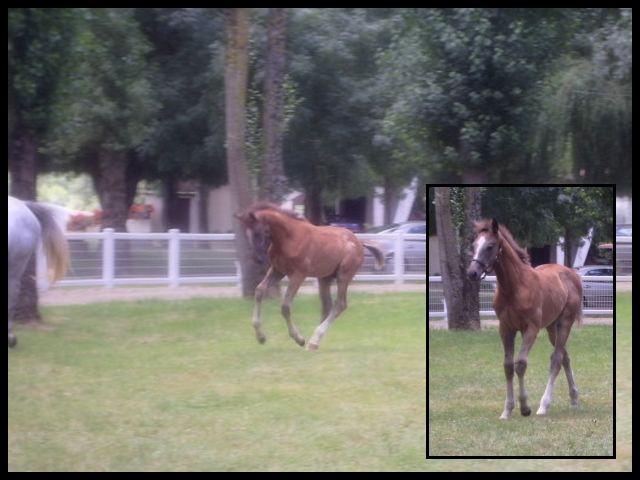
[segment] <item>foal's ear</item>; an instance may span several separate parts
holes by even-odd
[[[492,230],[493,234],[497,234],[499,229],[499,225],[497,220],[494,217],[492,220]]]

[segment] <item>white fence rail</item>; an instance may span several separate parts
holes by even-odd
[[[610,276],[581,276],[583,287],[583,315],[590,315],[613,314],[614,291],[613,284],[615,277]],[[429,317],[446,317],[446,308],[441,277],[429,277]],[[496,316],[492,307],[492,303],[496,286],[496,276],[487,277],[480,283],[480,316]]]
[[[99,233],[66,233],[70,249],[71,267],[65,278],[55,284],[62,286],[103,286],[109,288],[119,285],[144,285],[161,284],[173,286],[197,283],[206,284],[227,283],[238,284],[240,280],[240,271],[236,253],[233,234],[186,234],[173,229],[166,233],[135,234],[131,233],[116,233],[111,228]],[[357,238],[377,241],[385,253],[385,267],[381,270],[375,270],[373,256],[365,250],[365,260],[354,281],[385,281],[399,283],[410,281],[424,281],[426,274],[426,234],[389,234],[358,234]],[[38,265],[38,282],[41,289],[47,289],[46,268],[40,255]]]

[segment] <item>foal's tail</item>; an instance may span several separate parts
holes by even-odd
[[[385,261],[384,257],[384,253],[382,249],[374,242],[363,240],[362,245],[370,251],[374,256],[376,260],[376,269],[381,270],[384,266]]]
[[[63,230],[56,221],[53,213],[48,207],[34,202],[24,202],[40,223],[42,231],[42,242],[47,261],[48,268],[51,281],[56,281],[62,278],[68,269],[69,263],[69,256],[68,245]]]

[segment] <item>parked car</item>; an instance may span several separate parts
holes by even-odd
[[[425,239],[421,240],[405,239],[404,264],[405,271],[417,271],[422,272],[426,271],[426,231],[427,226],[425,221],[413,221],[390,225],[381,231],[379,226],[366,232],[368,233],[385,234],[389,234],[402,232],[408,234],[425,234]],[[379,242],[385,253],[385,273],[392,273],[394,266],[395,247],[394,240],[379,240]]]
[[[609,309],[613,309],[613,282],[590,280],[582,280],[583,292],[583,305],[588,308]],[[615,276],[614,266],[599,265],[583,266],[577,269],[577,273],[582,277],[589,276]]]
[[[616,225],[616,237],[628,237],[620,240],[616,239],[615,247],[616,257],[616,266],[618,275],[632,275],[632,244],[631,240],[632,234],[632,225]]]
[[[632,235],[632,225],[617,225],[616,228],[616,236],[626,236],[631,237]]]
[[[330,222],[329,225],[332,226],[344,228],[349,230],[355,233],[361,233],[363,230],[362,225],[358,223],[354,222],[342,221],[337,221],[335,222]]]

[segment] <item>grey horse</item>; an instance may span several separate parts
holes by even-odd
[[[14,347],[18,341],[12,331],[12,319],[20,292],[21,280],[29,261],[36,251],[41,240],[47,260],[50,276],[53,281],[60,279],[65,273],[69,262],[68,245],[62,229],[56,221],[53,211],[48,207],[35,202],[25,202],[9,196],[8,201],[8,347]]]

